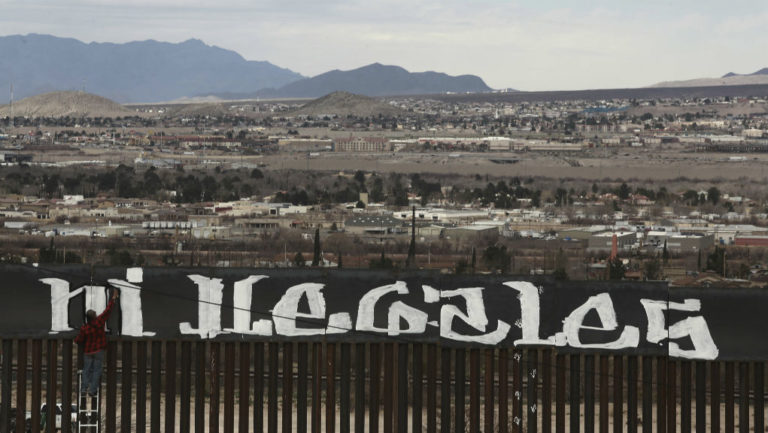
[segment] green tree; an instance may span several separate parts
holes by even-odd
[[[402,185],[400,181],[399,177],[396,179],[392,189],[392,194],[394,198],[394,206],[408,206],[409,202],[406,189]]]
[[[751,274],[751,270],[748,264],[744,263],[739,264],[738,273],[738,277],[743,279],[747,279],[749,278]]]
[[[384,191],[383,182],[382,178],[377,176],[373,181],[373,185],[371,188],[369,197],[372,202],[384,202]]]
[[[706,270],[710,270],[722,275],[725,276],[727,271],[727,268],[725,256],[726,252],[724,248],[720,248],[719,246],[716,246],[713,252],[708,255],[706,263]]]
[[[158,192],[162,187],[162,181],[156,171],[155,167],[152,167],[144,173],[143,178],[143,184],[144,194],[149,196],[154,194]]]
[[[56,192],[58,192],[61,180],[59,175],[55,174],[51,176],[46,175],[48,174],[43,174],[42,179],[43,177],[43,188],[46,195],[50,197],[54,196]]]
[[[39,255],[38,259],[39,263],[56,263],[56,250],[53,237],[50,239],[49,247],[45,248],[39,248]]]
[[[540,206],[541,198],[541,191],[539,190],[535,190],[532,194],[531,199],[531,203],[532,207],[537,208]]]
[[[563,249],[560,248],[557,255],[555,259],[555,267],[553,275],[556,280],[566,281],[570,279],[567,272],[567,257]]]
[[[38,259],[39,263],[66,264],[82,263],[83,261],[81,256],[71,251],[61,250],[56,248],[52,238],[48,248],[39,248],[39,257]]]
[[[298,267],[303,267],[307,264],[301,252],[297,252],[294,257],[293,260],[294,265]]]
[[[472,274],[474,274],[476,269],[476,249],[474,246],[472,249],[471,261],[470,266],[471,264],[471,270]]]
[[[684,202],[691,206],[695,206],[697,205],[699,201],[699,197],[698,193],[694,190],[689,190],[685,191],[682,198],[683,198]]]
[[[240,194],[241,196],[246,198],[250,197],[254,195],[254,191],[253,187],[249,184],[247,183],[243,183],[240,188]]]
[[[466,274],[471,272],[471,268],[470,265],[465,258],[460,258],[456,263],[454,267],[454,273],[458,275]]]
[[[314,239],[314,251],[313,255],[312,266],[315,267],[319,266],[321,258],[321,254],[320,237],[319,228],[316,228]]]
[[[113,249],[109,249],[107,253],[109,257],[109,262],[111,266],[131,266],[134,264],[134,260],[129,251],[123,250],[117,251]]]
[[[556,268],[553,273],[553,276],[555,280],[560,281],[568,281],[569,279],[566,269],[562,268]]]
[[[217,192],[219,188],[219,185],[215,178],[209,175],[208,175],[203,178],[202,183],[203,201],[210,201],[214,199],[214,196]]]
[[[644,262],[644,273],[645,279],[650,280],[661,280],[661,272],[662,266],[657,256],[651,259]]]
[[[713,205],[717,205],[720,199],[721,194],[718,188],[714,187],[709,188],[707,192],[707,196],[709,200]]]
[[[380,259],[377,260],[373,258],[370,262],[370,268],[375,269],[390,270],[395,268],[395,264],[390,258],[386,257],[384,251],[382,251]]]
[[[176,179],[177,200],[184,203],[192,203],[202,201],[203,196],[202,194],[203,188],[199,180],[194,175],[187,175],[186,177],[180,176]]]
[[[415,213],[416,207],[415,209],[415,205],[412,210],[412,214],[411,229],[412,229],[411,238],[409,246],[408,253],[405,264],[406,268],[412,268],[415,264],[416,245],[415,230]]]
[[[626,183],[622,183],[618,190],[617,194],[620,199],[623,200],[627,200],[629,197],[631,191],[629,187]]]
[[[506,273],[509,271],[511,255],[507,250],[506,246],[494,246],[496,245],[487,247],[484,251],[481,258],[484,263],[489,269],[498,271],[502,273]]]
[[[609,275],[609,280],[621,280],[625,278],[626,269],[622,260],[618,257],[616,257],[608,261]]]
[[[555,205],[559,207],[564,206],[568,204],[568,191],[562,188],[557,188],[556,192],[555,193]]]

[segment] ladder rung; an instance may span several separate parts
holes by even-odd
[[[99,418],[100,408],[100,386],[95,397],[89,395],[85,396],[81,393],[81,397],[94,399],[97,406],[97,408],[88,410],[86,409],[82,409],[81,406],[78,406],[79,417],[95,419],[95,423],[90,423],[78,422],[78,433],[84,429],[94,428],[97,433],[100,431],[100,422]],[[78,387],[82,386],[82,370],[78,370]]]

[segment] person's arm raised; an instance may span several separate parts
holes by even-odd
[[[99,315],[97,319],[99,322],[100,326],[103,326],[106,321],[109,317],[114,306],[116,300],[119,296],[119,291],[115,289],[114,290],[107,306],[105,310]]]

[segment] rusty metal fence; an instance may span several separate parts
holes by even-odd
[[[598,353],[560,353],[551,349],[459,348],[417,343],[241,342],[117,339],[109,342],[102,380],[101,425],[105,432],[227,432],[414,432],[680,432],[765,432],[765,362],[710,362]],[[45,422],[45,431],[78,431],[70,418],[71,404],[77,402],[76,375],[83,358],[70,339],[3,339],[2,344],[0,431],[40,431],[41,419],[56,419],[56,404],[61,404],[60,424]]]

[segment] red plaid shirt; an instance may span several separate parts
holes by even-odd
[[[92,354],[103,350],[106,346],[106,342],[105,323],[109,316],[114,305],[114,300],[110,300],[105,310],[92,321],[85,324],[81,327],[79,333],[75,339],[75,342],[79,344],[84,344],[84,354]]]

